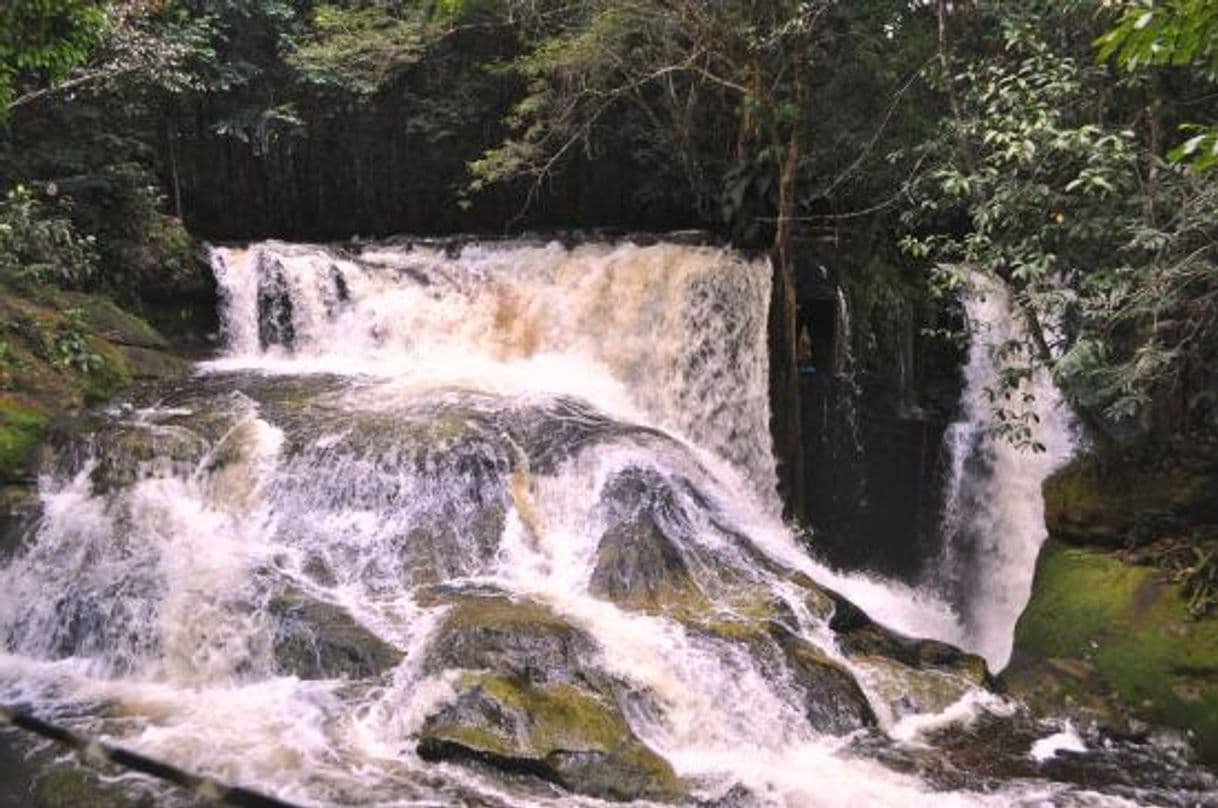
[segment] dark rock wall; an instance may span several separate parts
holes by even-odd
[[[771,373],[796,376],[796,395],[783,397],[781,383],[773,383],[774,436],[788,516],[811,529],[810,547],[833,566],[876,571],[913,581],[919,578],[928,559],[936,557],[944,465],[942,438],[959,402],[961,351],[922,334],[925,329],[946,324],[953,312],[929,298],[922,281],[925,269],[904,260],[891,245],[895,240],[885,233],[861,232],[832,241],[806,240],[800,246],[798,272],[797,368],[784,368],[776,353]],[[786,335],[771,327],[772,340]],[[794,430],[788,425],[793,417],[799,424]]]

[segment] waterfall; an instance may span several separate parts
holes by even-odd
[[[936,577],[965,618],[964,646],[984,656],[993,670],[1002,670],[1010,658],[1015,623],[1029,599],[1036,559],[1046,534],[1041,486],[1044,480],[1074,453],[1076,432],[1073,417],[1048,372],[1038,366],[1029,382],[1022,383],[1018,394],[1032,394],[1035,438],[1044,451],[1018,446],[992,433],[993,409],[989,392],[997,387],[1002,364],[999,353],[1011,343],[1023,341],[1025,327],[1004,288],[975,274],[963,300],[972,336],[965,367],[960,419],[950,425],[945,437],[949,460],[942,526],[944,549]]]
[[[436,246],[371,247],[354,254],[272,242],[241,250],[217,250],[214,260],[223,300],[228,357],[213,367],[253,367],[290,372],[359,371],[424,384],[440,379],[504,391],[563,393],[584,397],[623,417],[667,429],[738,467],[775,510],[776,473],[769,439],[768,360],[765,332],[771,278],[765,265],[728,250],[703,247],[586,244],[570,250],[559,244],[472,244],[453,255]]]
[[[43,515],[19,553],[0,567],[0,703],[21,705],[118,746],[304,805],[601,805],[604,798],[747,806],[1018,805],[1069,798],[1077,788],[1031,775],[971,788],[932,745],[942,733],[1003,720],[1005,770],[1018,772],[1041,729],[1018,724],[1011,704],[979,687],[984,671],[957,650],[911,637],[961,638],[954,611],[933,595],[818,566],[778,515],[766,391],[769,266],[730,250],[676,245],[499,243],[444,247],[387,243],[347,249],[269,242],[214,252],[226,349],[188,378],[145,388],[91,416],[55,447],[41,482]],[[996,480],[1006,480],[1002,447],[991,447]]]

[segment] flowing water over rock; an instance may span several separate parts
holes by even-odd
[[[1017,398],[1030,394],[1027,413],[1032,417],[1035,446],[1017,444],[994,432],[994,395],[1001,395],[998,379],[1003,366],[1002,353],[1026,342],[1024,327],[1005,290],[975,274],[972,288],[965,291],[964,303],[974,334],[964,371],[965,379],[961,418],[948,429],[946,440],[950,461],[944,512],[944,555],[939,564],[939,582],[965,617],[965,632],[961,644],[985,656],[993,670],[1002,670],[1010,658],[1015,624],[1029,599],[1037,554],[1047,535],[1041,486],[1047,477],[1070,458],[1075,448],[1075,428],[1072,415],[1047,370],[1039,366],[1014,392]]]
[[[777,515],[766,393],[769,266],[722,249],[686,246],[487,244],[448,251],[428,245],[378,245],[347,251],[270,243],[215,253],[228,349],[192,378],[141,391],[65,432],[45,464],[42,519],[0,571],[0,700],[188,769],[308,805],[566,805],[628,800],[696,805],[1093,805],[1203,802],[1216,783],[1166,752],[1087,737],[1062,747],[1059,727],[1034,723],[1019,706],[989,692],[985,662],[940,641],[966,637],[951,608],[927,595],[830,571],[813,562]]]

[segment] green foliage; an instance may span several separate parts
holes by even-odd
[[[351,92],[363,96],[371,95],[383,89],[405,70],[418,62],[425,51],[429,25],[425,17],[417,13],[407,18],[398,17],[392,8],[379,4],[351,7],[324,3],[314,10],[310,31],[287,61],[299,70],[305,79],[323,87]]]
[[[1096,41],[1100,60],[1112,60],[1128,71],[1136,72],[1155,67],[1192,68],[1212,83],[1218,82],[1218,5],[1210,0],[1141,0],[1125,8],[1116,24]],[[1184,124],[1180,129],[1187,139],[1168,154],[1172,161],[1188,163],[1194,170],[1205,171],[1218,167],[1218,125]]]
[[[9,191],[0,206],[0,280],[18,286],[26,286],[50,283],[68,286],[81,284],[90,279],[96,267],[97,255],[93,237],[81,235],[63,209],[69,205],[66,201],[55,200],[55,209],[49,207],[29,188],[20,185]]]
[[[936,261],[931,282],[941,293],[956,293],[976,272],[1010,291],[1014,304],[1028,322],[1024,339],[998,348],[999,382],[989,395],[994,405],[994,431],[1017,444],[1036,449],[1033,400],[1029,382],[1036,366],[1047,366],[1062,378],[1070,367],[1085,375],[1091,368],[1076,354],[1064,359],[1078,334],[1062,328],[1079,325],[1080,309],[1089,293],[1105,294],[1121,258],[1115,250],[1140,210],[1130,195],[1138,181],[1134,132],[1100,125],[1084,102],[1101,76],[1069,56],[1056,52],[1035,27],[1022,19],[1008,20],[1003,54],[974,60],[952,78],[959,92],[959,117],[949,121],[941,137],[930,146],[938,164],[922,181],[919,206],[907,213],[906,222],[942,221],[960,212],[968,226],[958,231],[923,230],[903,237],[902,248],[915,257]],[[1055,324],[1061,337],[1053,345]]]
[[[1116,25],[1097,39],[1098,57],[1105,61],[1112,59],[1125,68],[1135,70],[1151,66],[1195,66],[1202,70],[1211,81],[1218,81],[1218,6],[1210,0],[1140,0],[1126,5]]]
[[[87,316],[82,309],[69,309],[63,312],[64,318],[57,330],[54,340],[54,363],[68,369],[89,373],[100,370],[105,366],[105,358],[93,351],[89,341]]]
[[[1131,91],[1104,68],[1089,65],[1085,50],[1072,50],[1050,31],[1053,24],[1025,13],[1004,14],[1004,49],[970,58],[952,77],[956,111],[937,138],[919,150],[934,167],[922,176],[902,246],[913,257],[936,262],[931,284],[942,293],[954,294],[975,271],[1008,290],[1027,327],[1024,339],[1000,349],[1001,383],[992,391],[996,432],[1035,449],[1026,382],[1038,364],[1052,372],[1092,429],[1176,429],[1217,427],[1213,356],[1218,343],[1218,270],[1215,253],[1218,189],[1200,174],[1162,164],[1162,155],[1149,154],[1144,110],[1130,107],[1120,93]]]
[[[74,69],[86,62],[103,39],[107,26],[107,18],[100,4],[89,0],[11,0],[0,7],[0,118],[4,117],[17,92],[27,84],[54,85],[66,79]]]

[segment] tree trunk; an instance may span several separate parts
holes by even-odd
[[[170,173],[173,195],[175,215],[179,221],[183,221],[183,211],[181,187],[177,151],[175,126],[176,116],[171,113],[167,117],[166,132],[167,150],[169,161]]]
[[[780,480],[789,517],[806,523],[809,515],[806,499],[806,484],[799,390],[799,373],[797,353],[798,311],[793,231],[796,202],[796,188],[801,148],[798,124],[790,132],[780,172],[778,213],[774,247],[775,263],[775,287],[772,301],[777,310],[772,312],[771,351],[775,366],[771,367],[775,449],[780,468]]]

